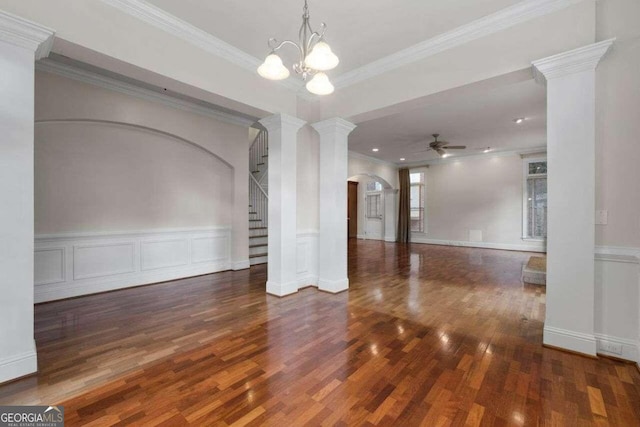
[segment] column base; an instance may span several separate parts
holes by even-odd
[[[329,280],[320,278],[318,284],[318,288],[319,290],[331,293],[339,293],[348,290],[349,286],[349,279],[347,278],[342,279],[338,280]]]
[[[566,330],[545,325],[543,335],[543,343],[548,346],[555,347],[590,356],[596,356],[597,351],[595,335],[591,334],[588,334]]]
[[[244,260],[236,261],[232,262],[232,270],[236,271],[238,270],[249,269],[250,267],[250,263],[249,259]]]
[[[266,291],[268,294],[280,297],[296,293],[298,290],[298,286],[297,281],[294,281],[282,284],[280,283],[276,283],[272,281],[267,281],[266,287]]]
[[[34,341],[33,349],[25,353],[9,357],[4,359],[0,359],[0,384],[32,374],[37,372],[38,369],[37,364],[37,355]]]

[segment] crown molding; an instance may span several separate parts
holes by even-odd
[[[103,2],[125,13],[182,39],[198,47],[207,52],[211,53],[245,69],[257,75],[257,68],[263,61],[181,19],[143,0],[100,0]],[[296,92],[300,91],[303,85],[295,80],[287,80],[277,81],[276,83]]]
[[[354,130],[358,126],[344,119],[337,117],[335,117],[311,124],[312,127],[320,134],[327,133],[325,132],[339,131],[344,134],[347,135]]]
[[[544,83],[546,80],[560,77],[588,70],[594,70],[600,61],[612,46],[616,39],[612,38],[600,42],[568,51],[532,62],[535,79],[540,83]]]
[[[283,128],[285,125],[290,127],[296,132],[306,124],[306,121],[294,116],[283,113],[279,113],[264,118],[258,121],[268,130],[266,131],[271,132]]]
[[[382,165],[396,169],[400,166],[395,163],[387,161],[370,156],[353,151],[349,150],[348,153],[349,158],[354,158],[363,160]]]
[[[334,80],[334,87],[343,88],[410,64],[447,50],[545,15],[550,14],[586,0],[526,0],[431,38],[338,76]]]
[[[179,99],[109,77],[68,65],[53,61],[49,59],[45,59],[40,61],[36,62],[36,70],[58,75],[78,81],[121,93],[149,101],[159,103],[177,109],[210,117],[225,122],[246,127],[251,126],[256,120],[235,115],[184,100]]]
[[[36,60],[47,57],[50,53],[54,38],[55,31],[51,29],[30,21],[0,10],[0,40],[11,44],[17,46],[28,49],[34,52]]]
[[[414,162],[406,162],[395,164],[399,167],[417,168],[418,167],[443,164],[452,163],[457,161],[474,160],[482,157],[486,158],[497,157],[520,156],[522,158],[532,155],[546,155],[546,146],[539,146],[538,147],[511,149],[512,150],[493,151],[486,153],[482,152],[453,156],[445,158],[438,158]]]

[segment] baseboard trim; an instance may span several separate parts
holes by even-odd
[[[279,297],[283,297],[289,295],[297,293],[298,289],[298,284],[297,280],[291,282],[280,284],[281,283],[276,283],[272,281],[267,281],[266,286],[266,292],[271,295]]]
[[[313,275],[308,275],[303,277],[299,277],[297,280],[298,289],[300,289],[308,287],[318,287],[318,277]]]
[[[590,357],[596,357],[597,353],[597,348],[595,335],[582,333],[549,326],[545,326],[543,334],[543,342],[545,346],[566,350]]]
[[[248,269],[250,268],[250,261],[251,260],[247,259],[246,260],[236,261],[232,263],[232,268],[234,271]]]
[[[80,283],[61,284],[57,286],[36,287],[35,296],[35,303],[40,303],[100,293],[122,289],[147,285],[174,280],[182,279],[225,271],[231,269],[227,262],[202,265],[192,268],[178,268],[155,272],[136,274],[121,278]]]
[[[640,362],[640,355],[638,352],[638,345],[635,341],[623,338],[602,334],[595,334],[597,346],[597,353],[606,356],[632,362]],[[610,349],[612,345],[620,348],[620,353],[615,352]]]
[[[327,292],[335,294],[348,290],[349,286],[349,280],[348,278],[337,280],[328,280],[320,278],[318,282],[318,289],[321,291]]]
[[[546,252],[546,246],[542,243],[538,243],[534,245],[516,244],[491,243],[489,242],[479,242],[459,241],[449,240],[429,239],[412,236],[411,239],[411,243],[426,244],[448,246],[471,247],[476,248],[492,249],[531,252]]]
[[[0,360],[0,384],[12,381],[36,373],[38,369],[37,360],[37,353],[34,341],[33,349],[23,353]]]

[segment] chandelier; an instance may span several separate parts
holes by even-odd
[[[299,31],[299,43],[289,40],[285,40],[281,42],[274,38],[269,39],[268,44],[271,51],[262,64],[257,69],[260,76],[272,80],[282,80],[288,78],[290,74],[289,70],[284,66],[282,60],[277,53],[284,45],[293,45],[299,50],[299,61],[291,67],[306,82],[308,77],[313,76],[305,85],[309,92],[319,95],[328,95],[334,91],[334,87],[324,72],[335,68],[339,62],[338,58],[324,40],[326,25],[323,21],[320,25],[320,32],[311,29],[307,0],[305,1],[302,18],[302,24]]]

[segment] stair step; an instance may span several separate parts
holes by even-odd
[[[267,227],[249,227],[249,230],[267,229],[269,228]]]
[[[262,244],[259,244],[249,245],[250,250],[252,248],[262,247],[266,247],[269,245],[266,243]]]
[[[249,258],[256,258],[268,256],[268,253],[259,253],[261,254],[257,254],[249,255]]]
[[[257,212],[251,212],[250,210],[249,214],[257,214]]]
[[[261,163],[257,163],[257,166],[261,166],[266,164],[263,162]]]
[[[268,157],[268,154],[266,154],[262,156],[264,158]]]
[[[252,171],[252,173],[258,173],[261,171],[257,170],[256,171]]]
[[[263,234],[265,235],[259,235],[249,236],[249,239],[258,238],[267,238],[268,236],[268,234]]]
[[[263,220],[259,219],[249,219],[250,222],[260,222]]]

